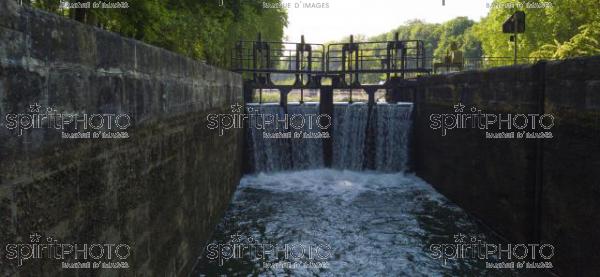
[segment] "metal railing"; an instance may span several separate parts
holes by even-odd
[[[243,74],[246,80],[251,80],[255,87],[266,88],[285,86],[289,89],[296,88],[313,88],[321,86],[323,80],[334,82],[336,87],[343,88],[358,88],[364,85],[386,87],[395,86],[398,80],[405,80],[432,73],[439,74],[458,71],[486,69],[501,66],[511,66],[517,64],[532,64],[546,58],[508,57],[463,57],[460,51],[453,52],[451,56],[435,57],[427,57],[423,41],[417,40],[399,40],[397,34],[392,41],[354,42],[351,35],[348,42],[330,44],[326,46],[322,44],[306,43],[302,35],[301,43],[262,41],[259,33],[257,41],[241,41],[237,43],[232,56],[232,70]]]
[[[460,65],[451,63],[444,62],[445,57],[433,57],[426,60],[426,67],[431,68],[434,74],[470,70],[479,70],[505,66],[511,66],[515,65],[515,57],[489,57],[483,56],[481,57],[465,57]],[[532,64],[542,60],[555,60],[554,58],[538,57],[534,58],[526,57],[519,57],[516,59],[517,65]]]
[[[301,44],[296,43],[280,42],[254,41],[241,41],[236,44],[235,51],[232,56],[232,70],[243,72],[268,73],[279,73],[306,74],[324,71],[325,62],[324,53],[324,45],[307,43]]]
[[[300,43],[262,41],[259,33],[257,41],[242,41],[238,42],[232,54],[232,70],[244,74],[245,78],[253,80],[257,84],[263,86],[273,86],[273,80],[292,79],[291,85],[295,87],[304,86],[318,86],[322,77],[334,77],[341,81],[342,86],[358,86],[366,80],[373,81],[383,77],[387,81],[393,78],[400,78],[415,77],[408,75],[421,74],[428,74],[430,69],[426,68],[426,64],[424,42],[417,40],[399,40],[397,35],[393,41],[359,42],[354,42],[352,35],[349,42],[331,44],[326,47],[322,44],[305,43],[303,35]],[[287,77],[273,76],[287,74]]]

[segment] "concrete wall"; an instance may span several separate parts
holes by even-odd
[[[519,66],[435,76],[420,79],[414,87],[403,90],[396,100],[415,101],[415,133],[413,149],[413,167],[417,174],[432,184],[441,192],[508,238],[511,243],[540,241],[555,245],[554,271],[565,276],[591,276],[600,271],[600,237],[596,234],[600,227],[600,105],[600,57],[589,57],[529,66]],[[513,114],[546,113],[554,116],[553,139],[485,139],[485,131],[469,128],[448,130],[447,136],[442,136],[441,131],[432,129],[430,118],[431,114],[455,114],[454,106],[460,102],[465,105],[464,113],[475,107],[485,113],[509,113]]]
[[[232,103],[242,103],[242,80],[240,75],[215,68],[149,45],[43,12],[19,7],[11,0],[0,0],[0,139],[0,276],[17,272],[21,276],[75,276],[86,275],[161,276],[184,275],[189,271],[227,206],[240,177],[242,132],[231,130],[222,136],[206,127],[207,113],[228,113]],[[61,243],[122,243],[131,246],[131,256],[126,260],[132,268],[117,270],[61,270],[60,261],[49,259],[29,259],[20,267],[6,257],[5,245],[11,243],[29,243],[32,231],[58,239]],[[127,139],[62,139],[60,131],[49,128],[29,129],[20,136],[7,128],[6,115],[11,114],[30,114],[30,106],[36,103],[44,108],[51,107],[62,113],[81,112],[90,114],[99,113],[128,114],[132,120]]]

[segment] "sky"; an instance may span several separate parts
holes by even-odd
[[[371,36],[387,32],[411,19],[421,19],[431,23],[440,23],[459,16],[465,16],[477,21],[486,15],[489,10],[486,6],[491,0],[282,0],[288,12],[288,26],[285,31],[288,42],[300,41],[300,35],[304,34],[306,42],[313,43],[322,43],[333,40],[338,40],[351,34],[360,34]],[[311,7],[305,7],[305,4],[311,4]],[[446,1],[444,6],[441,2]],[[316,6],[320,3],[321,7]]]

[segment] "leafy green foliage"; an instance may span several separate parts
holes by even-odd
[[[481,47],[478,39],[472,34],[471,29],[475,22],[465,17],[458,17],[444,23],[439,26],[438,31],[440,35],[438,45],[433,54],[437,57],[445,56],[452,43],[456,43],[466,56],[477,57],[481,55]]]
[[[536,57],[549,57],[561,59],[571,57],[591,55],[600,55],[600,23],[595,22],[586,24],[579,27],[580,32],[572,37],[571,39],[562,43],[555,39],[553,43],[543,45],[539,50],[532,52],[531,56]]]
[[[129,7],[125,9],[64,9],[59,0],[22,0],[36,7],[56,13],[168,49],[211,64],[226,66],[235,43],[239,40],[254,40],[260,30],[264,40],[281,41],[283,37],[283,28],[288,23],[285,9],[262,8],[263,3],[279,3],[281,0],[224,0],[222,7],[221,0],[127,0]],[[441,24],[433,24],[418,20],[413,20],[390,31],[370,38],[358,35],[354,37],[355,41],[373,41],[392,40],[397,31],[401,40],[424,40],[426,56],[439,58],[446,55],[452,43],[456,43],[466,57],[513,57],[514,45],[509,39],[510,34],[501,33],[502,23],[518,10],[526,11],[526,32],[518,35],[518,53],[520,57],[559,58],[600,54],[600,0],[494,0],[490,5],[490,13],[479,22],[475,22],[465,17],[458,17]],[[119,0],[107,0],[104,2],[122,2]]]
[[[479,23],[474,26],[474,34],[482,43],[483,52],[488,56],[513,56],[513,43],[509,41],[509,34],[501,34],[502,23],[518,10],[523,10],[526,14],[526,32],[518,35],[518,49],[520,57],[542,57],[563,58],[577,56],[595,55],[599,53],[598,47],[600,16],[598,9],[600,5],[599,0],[560,0],[552,1],[510,0],[495,0],[491,5],[490,13]]]
[[[215,65],[226,66],[233,48],[238,40],[254,40],[260,30],[264,40],[280,41],[283,37],[283,29],[287,24],[287,15],[284,9],[263,8],[263,2],[270,3],[276,3],[280,0],[224,0],[221,7],[221,0],[129,0],[125,1],[109,0],[103,2],[127,2],[129,8],[105,9],[101,8],[93,9],[66,9],[60,6],[60,0],[29,0],[32,6],[71,17],[71,18],[158,46]]]
[[[458,17],[441,24],[435,24],[429,23],[419,20],[413,20],[409,21],[405,24],[398,27],[389,32],[372,37],[366,40],[376,41],[387,40],[393,40],[396,32],[398,33],[399,40],[423,40],[427,57],[441,57],[445,55],[450,48],[451,43],[456,43],[460,50],[464,52],[466,56],[476,57],[480,56],[482,52],[480,40],[475,35],[472,30],[476,23],[466,17]]]
[[[502,33],[502,25],[516,10],[523,10],[526,14],[526,28],[525,33],[519,34],[517,40],[519,57],[543,58],[565,58],[579,56],[600,55],[600,0],[494,0],[490,5],[490,13],[479,22],[475,22],[465,17],[458,17],[441,24],[433,24],[424,22],[420,20],[412,20],[386,33],[369,38],[369,40],[392,40],[397,31],[401,40],[410,40],[417,39],[425,41],[426,56],[439,58],[444,57],[453,42],[457,44],[466,57],[512,57],[514,53],[514,42],[509,41],[510,35]]]

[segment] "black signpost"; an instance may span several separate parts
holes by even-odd
[[[502,27],[503,33],[512,33],[511,41],[514,41],[514,64],[517,64],[517,33],[524,33],[525,29],[525,13],[522,11],[517,11],[509,18],[504,22]]]

